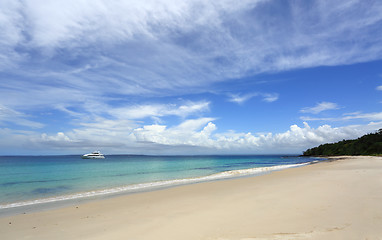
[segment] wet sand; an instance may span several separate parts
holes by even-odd
[[[0,231],[1,239],[90,239],[174,239],[178,240],[197,239],[215,240],[287,239],[382,239],[382,157],[346,157],[335,161],[319,163],[298,168],[288,169],[260,176],[194,184],[94,201],[73,206],[0,218]]]

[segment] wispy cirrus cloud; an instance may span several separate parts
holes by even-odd
[[[27,115],[9,108],[2,105],[0,105],[0,126],[5,124],[8,125],[13,124],[17,125],[36,129],[37,128],[42,128],[44,125],[41,123],[34,121],[29,120]]]
[[[333,121],[331,122],[338,121],[344,121],[355,120],[374,121],[382,121],[382,112],[376,112],[368,113],[357,112],[353,113],[349,113],[339,117],[314,117],[304,116],[300,117],[301,120],[306,121]]]
[[[330,102],[321,102],[317,104],[313,107],[306,107],[300,110],[300,112],[304,113],[308,113],[317,114],[324,111],[331,110],[335,110],[340,108],[338,105],[338,104]]]
[[[20,0],[2,0],[0,6],[0,102],[4,106],[0,122],[9,127],[13,119],[16,125],[31,128],[43,128],[42,124],[30,117],[27,111],[54,112],[58,110],[62,122],[74,122],[70,130],[62,130],[44,135],[39,131],[24,132],[2,129],[5,137],[19,141],[25,137],[25,143],[48,144],[59,147],[66,146],[73,148],[101,145],[116,149],[125,149],[130,146],[157,149],[172,149],[175,144],[202,148],[206,146],[216,149],[240,149],[240,143],[258,150],[265,149],[273,143],[285,143],[294,137],[303,139],[316,130],[294,127],[284,134],[260,135],[243,133],[218,135],[213,133],[218,129],[213,117],[202,115],[209,112],[210,101],[179,102],[169,103],[161,99],[156,103],[147,103],[146,98],[155,99],[209,92],[218,83],[245,78],[246,82],[262,80],[252,76],[309,67],[343,65],[382,59],[382,1],[372,1],[367,4],[360,0],[348,1],[288,1],[254,0],[232,1],[195,0],[176,2],[170,0],[144,1],[68,0],[64,1]],[[241,105],[256,96],[266,102],[273,102],[279,99],[279,94],[258,89],[264,93],[231,95],[230,100]],[[339,107],[336,103],[323,102],[300,112],[316,114]],[[378,113],[370,115],[347,115],[347,119],[379,119]],[[175,117],[179,123],[169,124],[162,119]],[[258,91],[244,87],[236,92]],[[221,92],[232,91],[227,84]],[[141,120],[149,118],[155,123]],[[328,128],[336,133],[336,128]]]
[[[255,94],[247,94],[243,95],[235,94],[231,94],[229,97],[228,101],[233,102],[238,104],[242,104],[250,99],[255,96],[257,95]]]
[[[229,97],[228,101],[233,102],[238,104],[242,104],[254,97],[261,97],[263,102],[273,102],[278,100],[279,96],[279,94],[275,93],[248,93],[246,94],[230,94]]]
[[[263,98],[263,101],[268,102],[273,102],[278,100],[279,98],[279,94],[275,93],[264,93],[266,94],[262,94]]]
[[[186,117],[193,114],[202,113],[208,111],[209,109],[210,102],[206,101],[199,102],[188,102],[184,104],[150,104],[136,105],[124,107],[112,108],[108,111],[110,115],[118,118],[131,119],[142,119],[148,117],[155,117],[172,116],[170,115],[181,117]]]
[[[2,1],[0,9],[0,26],[2,34],[0,41],[0,67],[8,79],[7,88],[8,96],[17,96],[22,92],[38,97],[36,89],[57,91],[53,88],[58,88],[70,95],[77,90],[86,88],[91,92],[96,91],[103,97],[111,94],[132,95],[164,95],[203,91],[203,86],[208,86],[217,82],[262,73],[325,65],[340,65],[373,60],[382,58],[382,36],[380,28],[382,2],[370,2],[368,7],[361,1],[333,1],[325,4],[321,1],[303,2],[283,2],[281,7],[275,1],[259,0],[251,0],[235,2],[228,0],[216,2],[195,0],[175,4],[170,0],[151,1],[143,3],[132,1],[113,2],[101,0],[89,1],[80,1]],[[46,102],[52,101],[53,97],[48,94],[45,98]],[[276,97],[268,97],[266,101],[273,101]],[[283,8],[283,14],[276,14]],[[8,101],[17,102],[14,97]],[[84,93],[87,98],[92,94]],[[7,100],[4,96],[0,100]]]

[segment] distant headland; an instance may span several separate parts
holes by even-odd
[[[331,143],[323,144],[317,147],[311,148],[303,152],[303,156],[329,156],[352,155],[382,155],[382,129],[380,129],[374,133],[367,134],[357,139],[349,140],[343,140],[336,143]]]

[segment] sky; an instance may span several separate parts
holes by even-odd
[[[0,0],[0,155],[82,154],[98,149],[107,154],[147,154],[170,155],[231,154],[301,154],[305,149],[325,143],[354,138],[382,129],[382,1],[364,0],[293,0],[288,1],[268,0],[195,0],[181,1],[165,0],[125,1],[87,0]]]

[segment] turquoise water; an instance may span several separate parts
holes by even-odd
[[[197,182],[254,174],[272,170],[278,170],[279,166],[287,167],[318,160],[311,158],[272,156],[146,156],[112,155],[102,159],[82,159],[78,156],[26,156],[0,157],[0,209],[71,199],[129,191]]]

